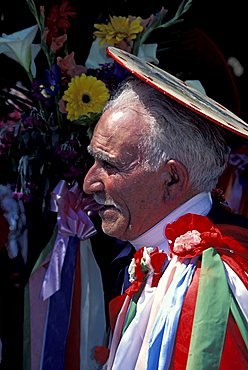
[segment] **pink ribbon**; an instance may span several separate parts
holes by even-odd
[[[57,218],[58,230],[57,236],[46,273],[43,282],[41,290],[41,297],[44,301],[59,290],[61,285],[61,274],[70,236],[71,237],[77,237],[81,240],[84,240],[93,236],[96,232],[95,227],[85,211],[89,209],[89,206],[92,202],[92,198],[88,197],[83,198],[82,193],[79,188],[77,182],[73,187],[69,189],[65,181],[61,180],[51,194],[51,211],[57,212],[58,214]]]

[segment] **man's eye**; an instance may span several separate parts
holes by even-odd
[[[104,161],[102,163],[104,168],[108,170],[114,170],[115,169],[116,171],[116,166],[108,162]]]

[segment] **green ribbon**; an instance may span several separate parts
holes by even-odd
[[[188,358],[186,370],[218,370],[221,359],[230,307],[231,299],[231,294],[228,285],[222,260],[213,247],[203,251],[201,270],[194,319]]]
[[[130,303],[128,311],[125,322],[122,332],[122,336],[126,330],[135,316],[136,314],[137,303],[132,300]]]
[[[135,316],[136,315],[137,307],[137,303],[143,291],[146,284],[146,278],[145,278],[140,287],[138,291],[134,294],[130,303],[129,306],[122,332],[122,336],[126,330]]]

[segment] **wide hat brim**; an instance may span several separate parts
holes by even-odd
[[[229,110],[211,98],[195,89],[176,77],[156,66],[150,63],[145,61],[134,55],[115,47],[109,46],[107,48],[107,52],[113,59],[130,72],[147,83],[181,104],[187,107],[193,111],[226,129],[242,137],[248,138],[248,124]]]

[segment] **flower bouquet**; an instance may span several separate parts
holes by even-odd
[[[65,180],[70,187],[77,181],[80,185],[91,163],[91,159],[86,150],[95,124],[99,118],[105,104],[119,83],[126,77],[128,72],[114,62],[106,53],[106,46],[113,45],[133,53],[153,63],[158,64],[156,53],[157,44],[145,43],[156,28],[165,28],[181,21],[184,14],[191,5],[191,1],[183,0],[177,12],[173,18],[166,21],[168,12],[165,8],[143,20],[140,16],[110,16],[110,20],[105,24],[94,24],[93,42],[86,63],[77,64],[74,51],[69,52],[69,31],[77,14],[76,9],[66,0],[54,5],[38,6],[34,0],[25,0],[34,18],[35,25],[9,35],[3,34],[0,38],[0,52],[19,63],[27,74],[29,83],[17,80],[16,86],[4,89],[0,93],[1,114],[0,119],[0,163],[3,170],[0,176],[0,183],[9,186],[13,192],[13,197],[24,202],[31,231],[30,238],[42,228],[51,232],[49,216],[50,194],[60,180]],[[41,240],[40,249],[44,246],[45,240]]]

